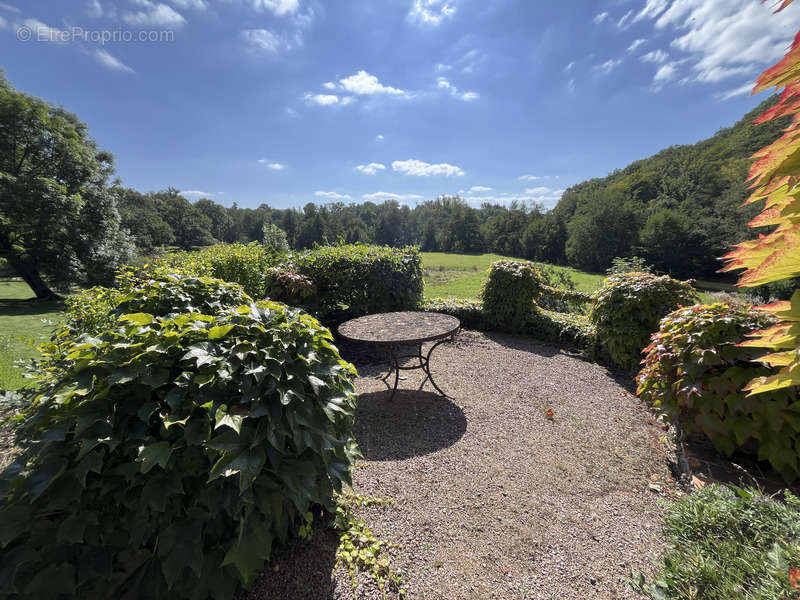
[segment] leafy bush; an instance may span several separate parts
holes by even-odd
[[[285,256],[270,249],[261,244],[253,242],[249,244],[218,244],[199,251],[170,253],[145,269],[145,273],[152,276],[169,272],[177,272],[190,275],[214,277],[230,283],[238,283],[251,298],[262,299],[267,296],[268,276],[268,269],[277,265]]]
[[[310,278],[316,286],[319,300],[319,316],[327,322],[337,322],[353,317],[374,313],[409,310],[416,310],[422,302],[423,280],[419,252],[416,247],[396,248],[358,244],[350,245],[322,246],[297,256],[290,268]]]
[[[729,455],[739,448],[757,452],[759,459],[767,460],[790,481],[800,475],[800,405],[796,388],[777,390],[749,398],[742,390],[751,379],[770,375],[775,369],[751,361],[759,355],[757,350],[739,345],[750,333],[771,326],[775,321],[774,317],[749,305],[715,303],[676,310],[665,317],[646,351],[644,366],[637,378],[640,398],[655,406],[672,420],[680,423],[686,432],[700,432],[708,436],[719,451]]]
[[[607,275],[612,275],[623,274],[633,272],[652,272],[653,268],[649,266],[644,258],[636,256],[630,257],[614,257],[611,262],[611,267],[606,270]]]
[[[289,251],[289,246],[286,234],[282,229],[275,225],[270,223],[265,223],[262,227],[262,244],[269,250],[280,253],[284,253]]]
[[[607,276],[602,287],[593,294],[593,304],[590,314],[590,320],[596,328],[599,341],[614,363],[623,368],[634,370],[639,363],[642,349],[647,345],[651,334],[656,331],[660,320],[668,313],[682,305],[693,305],[699,298],[689,282],[682,282],[666,276],[657,276],[643,271]]]
[[[517,331],[524,329],[527,317],[541,292],[542,280],[539,269],[532,263],[525,261],[519,261],[500,260],[492,263],[481,293],[485,313],[491,324],[504,330]]]
[[[663,523],[663,532],[669,546],[657,572],[650,580],[641,574],[634,575],[631,582],[634,590],[653,600],[718,600],[727,599],[770,600],[795,600],[800,598],[800,588],[791,581],[790,574],[800,575],[800,499],[787,492],[785,504],[754,490],[709,485],[668,505]]]
[[[348,481],[357,449],[351,430],[356,398],[351,379],[355,369],[340,358],[328,331],[309,315],[273,302],[260,302],[210,315],[188,313],[157,316],[143,312],[125,315],[99,337],[83,337],[69,343],[62,362],[31,396],[31,408],[17,431],[17,443],[24,451],[0,477],[0,598],[231,598],[240,583],[248,585],[270,554],[272,546],[308,522],[313,504],[334,510],[332,494]],[[164,306],[145,296],[155,288],[147,288],[138,299],[138,306]]]
[[[272,267],[268,272],[269,280],[267,290],[268,298],[294,306],[302,307],[309,311],[316,303],[316,289],[310,278],[295,272]]]
[[[534,307],[528,315],[525,332],[539,339],[560,344],[566,343],[582,350],[588,358],[594,359],[597,353],[597,338],[595,328],[589,321],[587,316],[573,313],[565,313]]]
[[[591,301],[591,294],[574,290],[576,285],[569,272],[549,266],[539,266],[542,282],[541,293],[537,300],[537,304],[544,309],[564,313],[582,313],[587,312],[586,308]]]
[[[463,328],[477,330],[485,330],[489,328],[489,324],[480,301],[466,299],[434,298],[425,301],[422,306],[422,310],[428,312],[437,312],[447,314],[458,318]]]

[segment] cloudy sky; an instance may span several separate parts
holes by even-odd
[[[695,142],[734,122],[766,96],[748,96],[755,75],[782,56],[800,24],[800,5],[775,16],[757,0],[390,0],[352,2],[339,0],[1,0],[0,5],[0,64],[15,87],[66,107],[89,124],[91,135],[116,156],[118,174],[125,184],[145,192],[175,186],[191,198],[206,196],[224,204],[300,206],[308,202],[396,199],[407,204],[456,192],[473,202],[527,200],[553,206],[564,188],[590,177],[602,176],[670,145]]]

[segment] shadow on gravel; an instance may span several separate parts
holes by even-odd
[[[551,357],[562,353],[560,347],[536,340],[531,337],[522,335],[491,332],[484,332],[485,337],[507,348],[533,353],[545,357]]]
[[[379,461],[400,460],[432,453],[453,445],[465,434],[467,421],[462,409],[448,399],[431,392],[400,389],[390,402],[390,390],[360,394],[354,430],[360,448],[366,460]]]
[[[312,600],[331,600],[336,596],[334,582],[332,577],[335,569],[336,553],[339,541],[337,532],[330,527],[331,516],[315,514],[311,540],[292,538],[285,547],[275,549],[274,557],[259,575],[249,591],[241,591],[236,595],[237,600],[274,600],[281,599]]]

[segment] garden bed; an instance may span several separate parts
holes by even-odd
[[[384,372],[373,356],[362,350],[346,357],[355,361],[361,375],[356,382],[360,396],[356,432],[364,456],[354,472],[354,492],[395,501],[391,506],[359,509],[358,514],[379,538],[392,543],[393,568],[401,572],[408,598],[635,598],[625,579],[634,570],[652,571],[652,561],[661,554],[659,497],[675,490],[669,465],[676,455],[671,439],[634,396],[605,369],[520,336],[463,332],[455,345],[437,348],[431,367],[438,382],[455,400],[443,399],[428,391],[399,391],[393,401],[377,376]],[[273,598],[322,599],[383,597],[375,584],[362,574],[355,593],[346,570],[335,567],[336,537],[325,525],[330,518],[323,517],[309,543],[296,540],[269,565],[250,593],[241,595],[249,600]],[[411,371],[400,387],[414,390],[420,381],[420,374]]]

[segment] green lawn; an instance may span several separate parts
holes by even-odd
[[[0,389],[17,389],[23,386],[26,381],[22,376],[19,368],[13,363],[19,359],[33,358],[38,356],[37,345],[48,339],[62,315],[63,305],[58,302],[45,302],[30,300],[33,295],[29,287],[21,281],[0,281]]]
[[[421,252],[423,269],[425,273],[425,297],[430,298],[440,297],[447,298],[478,298],[488,267],[494,261],[506,258],[512,260],[516,260],[496,254],[466,255],[461,254]],[[576,290],[589,292],[594,291],[602,282],[604,276],[580,271],[567,267],[553,266],[556,270],[568,272],[576,284]]]

